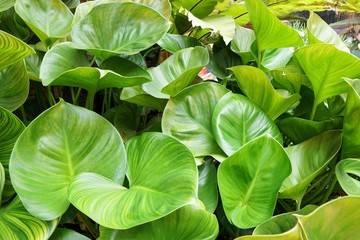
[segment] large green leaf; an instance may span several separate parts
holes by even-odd
[[[235,239],[236,240],[273,240],[271,239],[278,240],[290,240],[288,239],[295,240],[304,240],[301,234],[302,234],[302,231],[299,225],[296,225],[295,227],[284,233],[279,234],[267,235],[249,235],[240,237]]]
[[[190,204],[185,206],[166,216],[157,220],[132,228],[125,230],[119,230],[109,229],[101,227],[100,230],[100,236],[97,240],[114,240],[119,239],[136,240],[140,239],[157,240],[184,240],[197,239],[208,240],[215,239],[218,234],[218,224],[215,215],[207,212],[194,204]]]
[[[213,162],[209,160],[207,160],[207,161],[198,167],[199,176],[198,181],[198,195],[199,199],[203,202],[207,211],[213,213],[215,210],[218,204],[218,198],[217,183],[216,170],[215,166]]]
[[[47,240],[55,229],[60,219],[56,219],[49,221],[43,221],[38,219],[33,216],[26,210],[18,197],[16,197],[10,204],[4,207],[0,208],[0,239],[10,239],[19,240],[23,239],[36,240]]]
[[[217,142],[224,152],[229,156],[233,154],[248,142],[262,135],[270,135],[274,138],[281,144],[283,143],[282,135],[276,125],[268,115],[266,115],[260,107],[244,96],[238,94],[234,94],[230,92],[223,96],[218,102],[214,110],[212,120],[212,124],[214,136]]]
[[[158,66],[154,68],[149,69],[148,71],[152,78],[152,81],[142,85],[142,89],[151,95],[157,98],[167,99],[171,96],[175,95],[184,88],[191,84],[191,83],[197,76],[200,71],[204,66],[208,64],[209,60],[209,55],[207,50],[203,47],[195,47],[182,50],[175,53],[163,62]]]
[[[218,0],[175,0],[171,3],[178,7],[182,7],[188,10],[194,15],[199,18],[203,18],[207,16],[211,13],[212,13],[214,9],[217,4]]]
[[[360,76],[360,59],[346,52],[339,50],[334,46],[329,44],[314,44],[302,48],[296,51],[294,54],[308,77],[313,87],[314,93],[315,95],[314,104],[311,117],[315,115],[316,108],[319,104],[327,99],[327,98],[341,94],[347,91],[348,87],[346,83],[341,77],[355,78]]]
[[[1,56],[0,63],[0,70],[2,70],[18,62],[22,59],[30,55],[35,53],[35,51],[29,46],[20,40],[9,34],[0,30],[0,52]]]
[[[242,60],[245,64],[254,59],[254,57],[251,52],[251,47],[252,43],[256,40],[254,30],[242,27],[236,24],[236,28],[234,36],[232,41],[231,42],[231,50],[235,52],[241,56]]]
[[[249,16],[251,21],[255,32],[258,50],[260,55],[265,49],[280,48],[285,48],[289,47],[302,46],[303,42],[300,36],[296,31],[279,20],[266,6],[261,0],[247,0],[245,1]]]
[[[60,0],[17,0],[15,6],[15,10],[17,13],[26,23],[41,40],[45,45],[49,46],[55,42],[59,38],[63,38],[68,36],[71,30],[71,24],[73,19],[73,15],[67,6]]]
[[[345,111],[344,115],[343,132],[343,138],[342,155],[341,153],[343,159],[348,158],[360,158],[360,128],[357,122],[360,117],[360,108],[359,110],[360,102],[360,80],[358,79],[352,80],[347,78],[346,80],[348,84],[349,88],[347,96]]]
[[[15,5],[16,0],[0,0],[0,12],[2,12],[9,9],[10,8]]]
[[[0,106],[5,108],[11,111],[13,111],[20,107],[26,100],[28,96],[29,90],[29,80],[26,68],[25,63],[23,60],[1,71],[0,72]]]
[[[169,52],[174,53],[183,49],[197,46],[201,46],[201,43],[197,39],[192,37],[175,34],[171,34],[167,33],[169,34],[165,34],[165,36],[156,43],[161,46],[164,49]]]
[[[183,145],[176,140],[161,133],[144,133],[141,135],[133,138],[128,141],[126,147],[128,157],[126,174],[129,181],[129,187],[128,189],[100,175],[92,173],[83,173],[75,177],[70,184],[68,193],[71,203],[98,223],[103,226],[116,229],[125,229],[139,225],[163,217],[188,203],[196,196],[197,172],[194,158],[190,151]]]
[[[360,159],[353,159],[349,158],[341,161],[336,165],[336,175],[339,182],[339,183],[346,193],[351,196],[360,196],[360,181],[357,179],[360,175]],[[354,177],[351,176],[356,176]]]
[[[137,85],[145,82],[150,81],[150,75],[143,69],[131,61],[118,57],[109,58],[99,66],[104,69],[102,69],[91,67],[85,51],[73,48],[72,43],[62,43],[55,46],[45,54],[40,70],[40,77],[44,85],[58,85],[80,87],[85,89],[92,93],[94,93],[101,89],[112,87],[124,87]]]
[[[9,111],[5,109],[0,107],[0,131],[1,135],[0,142],[0,162],[3,166],[5,171],[5,185],[4,190],[2,193],[2,199],[4,202],[10,199],[16,193],[12,186],[10,178],[9,169],[9,162],[11,153],[15,143],[17,139],[21,133],[25,128],[24,124],[13,114]]]
[[[333,44],[339,49],[350,53],[349,49],[335,31],[335,30],[330,27],[320,16],[313,12],[311,12],[307,22],[307,28],[308,38],[309,44],[321,43],[322,42],[326,43]]]
[[[111,56],[118,54],[125,54],[132,55],[150,47],[163,37],[170,25],[167,19],[153,9],[146,6],[129,2],[114,3],[102,4],[95,7],[83,18],[74,26],[71,33],[72,41],[76,44],[77,48],[88,50],[96,56],[103,60]]]
[[[212,129],[212,120],[213,111],[217,103],[223,95],[230,91],[218,83],[205,82],[186,88],[173,98],[171,98],[166,106],[163,114],[162,123],[163,132],[177,139],[184,144],[191,150],[195,157],[210,155],[216,158],[223,159],[225,155],[216,142]]]
[[[121,184],[124,179],[126,155],[122,140],[116,129],[106,120],[92,111],[66,103],[62,99],[58,104],[44,112],[31,123],[19,137],[14,147],[10,161],[10,175],[15,189],[27,210],[33,215],[41,219],[50,220],[60,216],[64,213],[70,204],[67,194],[68,185],[77,174],[88,171],[101,174]]]
[[[220,165],[218,171],[218,183],[223,206],[227,217],[229,221],[238,227],[243,228],[250,228],[260,224],[271,218],[276,204],[277,196],[278,192],[283,181],[291,172],[291,166],[290,161],[286,153],[280,144],[270,136],[264,135],[248,143],[235,153],[223,161]]]
[[[301,201],[302,198],[309,184],[330,162],[340,149],[342,136],[341,131],[329,131],[320,134],[308,140],[297,145],[292,146],[285,149],[290,158],[292,167],[292,172],[290,176],[284,180],[283,185],[281,186],[279,198],[292,198]]]
[[[91,239],[85,236],[81,234],[69,229],[63,228],[57,228],[54,232],[49,239],[50,240],[89,240]]]
[[[324,204],[310,214],[305,216],[297,215],[298,220],[304,232],[304,238],[309,239],[329,239],[333,240],[344,239],[357,239],[360,233],[359,225],[360,219],[360,197],[342,197]]]
[[[295,94],[288,96],[283,96],[274,89],[265,73],[261,70],[257,68],[250,66],[238,66],[229,69],[234,73],[238,84],[241,89],[245,94],[251,100],[260,106],[272,119],[276,119],[280,115],[295,105],[296,105],[300,98],[301,95]]]

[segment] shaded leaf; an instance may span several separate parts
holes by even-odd
[[[281,86],[279,87],[285,89],[288,91],[292,93],[300,93],[301,85],[304,85],[311,88],[311,84],[306,76],[300,68],[296,66],[292,65],[288,65],[288,66],[277,68],[270,71],[269,72],[273,78],[273,84],[276,85]]]
[[[212,13],[214,9],[217,4],[218,0],[175,0],[171,2],[176,6],[181,7],[182,7],[188,10],[195,16],[199,18],[203,18],[207,16],[211,13]]]
[[[91,239],[74,231],[69,229],[63,228],[56,228],[56,229],[49,239],[50,240],[89,240]]]
[[[115,115],[114,122],[114,126],[116,127],[120,134],[124,142],[126,142],[132,137],[136,135],[139,128],[140,122],[140,112],[138,106],[134,104],[126,103],[126,102],[119,106],[118,107]]]
[[[360,175],[360,160],[358,159],[353,159],[350,158],[342,160],[336,165],[336,176],[339,182],[339,183],[346,193],[351,196],[360,196],[360,183],[358,179],[357,179]]]
[[[256,38],[255,35],[254,30],[245,28],[238,25],[236,25],[236,28],[234,36],[232,41],[231,42],[231,50],[240,55],[244,64],[248,63],[250,61],[255,59],[251,52],[251,46],[253,42],[254,42]]]
[[[203,202],[207,211],[213,213],[215,210],[217,206],[218,202],[217,179],[216,174],[216,169],[214,163],[210,161],[205,161],[205,163],[199,166],[198,169],[199,174],[198,183],[198,195],[199,199]]]

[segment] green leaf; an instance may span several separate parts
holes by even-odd
[[[197,39],[192,37],[175,34],[171,34],[167,33],[164,37],[157,42],[157,44],[161,46],[162,48],[171,53],[175,53],[183,49],[189,48],[192,47],[201,46],[201,44]]]
[[[43,57],[43,56],[38,53],[28,56],[29,57],[25,58],[25,62],[28,75],[29,79],[41,82],[40,77],[39,79],[40,72],[40,68],[42,63]]]
[[[188,10],[195,16],[199,18],[203,18],[207,16],[211,13],[212,13],[214,9],[217,4],[218,0],[175,0],[171,2],[176,6],[182,7]]]
[[[320,134],[308,140],[297,145],[292,146],[285,149],[291,161],[292,168],[292,172],[290,176],[284,180],[280,190],[279,198],[291,198],[300,201],[302,198],[308,186],[311,182],[331,161],[340,149],[342,136],[341,131],[329,131]]]
[[[40,77],[44,86],[53,85],[71,86],[84,88],[93,94],[99,90],[110,87],[122,87],[138,85],[145,82],[150,81],[150,75],[144,70],[141,67],[130,61],[119,57],[110,58],[100,65],[102,69],[91,67],[85,51],[76,49],[74,48],[72,43],[67,42],[56,45],[45,54],[40,70]]]
[[[337,48],[343,51],[350,53],[349,49],[344,43],[337,33],[336,33],[334,29],[329,26],[322,18],[315,13],[311,12],[307,22],[307,28],[308,38],[309,44],[314,44],[323,42],[335,45]]]
[[[196,195],[197,171],[194,158],[190,151],[183,145],[174,139],[161,133],[144,133],[141,135],[133,138],[127,142],[126,148],[128,156],[127,167],[127,177],[129,181],[129,189],[122,186],[100,175],[92,173],[83,173],[77,176],[70,184],[68,193],[71,203],[98,223],[103,226],[116,229],[125,229],[158,219],[168,214],[190,202]]]
[[[24,124],[12,113],[4,108],[0,107],[0,131],[1,135],[0,142],[0,162],[4,168],[5,172],[5,185],[4,190],[2,193],[2,201],[5,202],[12,198],[15,193],[15,191],[12,186],[10,178],[9,169],[9,162],[11,153],[17,139],[21,133],[25,128]],[[0,204],[1,206],[1,201]]]
[[[213,112],[212,123],[214,136],[217,142],[224,152],[229,156],[233,154],[248,142],[263,135],[270,135],[281,144],[283,144],[282,136],[276,125],[269,116],[265,114],[261,108],[244,96],[236,94],[230,92],[223,96],[218,102]]]
[[[292,118],[287,118],[279,121],[277,124],[281,131],[295,144],[297,144],[309,139],[321,133],[326,131],[338,129],[342,129],[343,124],[342,117],[334,118],[333,119],[319,122],[308,120],[307,119],[291,117]]]
[[[271,84],[265,73],[261,70],[257,68],[250,66],[238,66],[229,69],[234,73],[238,84],[241,89],[245,94],[251,100],[260,106],[272,119],[276,119],[280,115],[289,109],[295,106],[300,99],[300,95],[296,94],[289,96],[283,96],[276,91]],[[260,91],[263,94],[259,94]]]
[[[360,175],[360,160],[358,159],[354,159],[348,158],[350,159],[341,160],[336,166],[336,175],[339,182],[339,183],[346,193],[351,196],[360,196],[360,183],[358,179]]]
[[[293,47],[298,46],[302,46],[303,42],[300,36],[296,31],[279,20],[266,6],[261,0],[245,0],[245,2],[249,15],[251,21],[255,32],[258,49],[260,53],[266,49],[281,48]]]
[[[231,42],[231,50],[241,56],[242,60],[245,64],[249,62],[250,61],[255,59],[251,52],[251,46],[253,42],[254,42],[256,38],[255,35],[254,30],[245,28],[238,25],[236,25],[236,28],[234,36],[232,41]]]
[[[0,0],[0,12],[2,12],[9,9],[10,8],[15,5],[16,0]]]
[[[1,163],[0,161],[0,208],[2,204],[1,205],[2,201],[2,196],[5,184],[6,178],[5,180],[6,175],[5,177],[5,171]]]
[[[140,125],[140,111],[137,105],[124,102],[122,105],[118,106],[115,116],[114,121],[114,126],[116,127],[120,134],[125,143],[126,142],[132,137],[136,135]]]
[[[215,106],[222,96],[229,92],[226,88],[219,84],[210,82],[205,82],[186,88],[174,97],[170,99],[163,113],[162,124],[163,132],[177,139],[190,149],[196,158],[197,157],[210,155],[217,159],[223,159],[225,154],[223,152],[216,142],[212,129],[212,117]]]
[[[63,0],[61,1],[69,7],[67,8],[73,9],[71,8],[75,8],[80,4],[80,0]]]
[[[10,204],[4,207],[0,208],[0,239],[18,239],[41,240],[47,240],[55,229],[60,219],[56,219],[49,221],[43,221],[38,219],[33,216],[25,209],[20,200],[17,196]]]
[[[20,40],[7,33],[0,30],[0,53],[2,57],[1,56],[0,63],[0,70],[2,70],[18,62],[24,58],[30,55],[35,53],[35,51],[29,46]]]
[[[234,239],[237,240],[254,240],[252,239],[259,240],[273,240],[271,239],[278,240],[290,240],[288,239],[295,240],[303,240],[301,227],[298,225],[295,226],[295,227],[288,231],[284,233],[271,235],[252,235],[244,236]]]
[[[111,56],[119,54],[125,54],[132,55],[150,47],[163,37],[169,28],[170,24],[164,17],[154,10],[146,6],[129,2],[120,2],[116,3],[101,4],[95,7],[73,27],[71,34],[72,40],[78,48],[87,50],[96,56],[103,60]]]
[[[293,55],[293,51],[295,51],[291,48],[279,48],[277,49],[268,49],[264,50],[263,55],[261,61],[261,65],[263,69],[267,72],[274,69],[286,66],[292,57]]]
[[[100,236],[97,240],[111,240],[122,239],[135,240],[139,239],[158,240],[180,240],[199,239],[208,240],[215,239],[218,234],[218,224],[215,215],[207,212],[194,204],[189,204],[162,218],[136,227],[125,230],[117,230],[100,227]]]
[[[218,196],[217,185],[216,170],[215,166],[213,162],[208,160],[203,164],[198,167],[199,176],[198,181],[198,195],[199,199],[203,202],[207,211],[213,213],[215,210],[218,204]]]
[[[73,19],[73,15],[67,6],[60,0],[39,0],[35,1],[29,0],[17,0],[15,6],[15,10],[17,13],[41,40],[46,46],[51,46],[57,39],[67,37],[71,30],[71,24]]]
[[[63,228],[57,228],[54,232],[49,239],[50,240],[89,240],[91,239],[74,231],[69,229]]]
[[[305,216],[297,215],[298,220],[303,229],[306,239],[357,239],[359,235],[359,228],[358,224],[360,221],[360,197],[342,197],[335,200],[329,202],[321,206],[316,210],[310,214]]]
[[[317,106],[328,98],[340,94],[347,92],[348,87],[346,83],[343,79],[343,77],[354,78],[360,75],[360,60],[356,57],[348,53],[344,52],[329,44],[316,44],[304,47],[296,51],[294,54],[308,77],[312,85],[315,94],[314,105],[312,112],[312,116],[314,116]]]
[[[347,96],[345,111],[344,115],[343,132],[343,143],[341,156],[343,159],[348,158],[360,158],[360,149],[359,151],[360,143],[360,130],[359,126],[357,122],[360,116],[360,108],[359,110],[360,102],[360,94],[359,96],[360,88],[359,79],[352,80],[350,79],[346,79],[348,84],[349,88]]]
[[[239,65],[243,64],[242,59],[228,47],[224,47],[226,48],[221,48],[220,50],[215,52],[212,54],[210,54],[210,61],[208,65],[206,66],[210,72],[220,79],[227,79],[231,76],[231,72],[228,69],[228,68]]]
[[[290,161],[286,153],[280,144],[270,136],[266,135],[258,138],[248,143],[235,153],[223,161],[220,165],[218,171],[218,183],[223,206],[227,217],[230,222],[236,226],[242,228],[250,228],[260,224],[271,218],[276,204],[277,196],[278,192],[283,181],[291,172],[291,166]]]
[[[20,136],[15,144],[10,161],[10,175],[15,189],[27,210],[33,215],[44,220],[54,219],[62,215],[70,204],[67,194],[67,189],[69,184],[75,176],[82,172],[92,172],[100,174],[122,184],[124,179],[126,154],[122,140],[115,128],[106,120],[92,111],[66,103],[62,99],[58,104],[47,110],[34,120],[30,124]]]
[[[143,90],[156,98],[167,99],[171,96],[175,95],[184,88],[191,84],[191,83],[197,76],[200,71],[204,66],[208,64],[209,60],[209,55],[207,50],[203,47],[195,47],[181,50],[172,55],[158,66],[154,68],[149,69],[148,71],[151,76],[153,81],[143,84],[142,87]]]
[[[273,78],[273,85],[277,85],[286,90],[292,93],[300,93],[301,85],[304,85],[311,88],[311,84],[306,76],[300,68],[296,66],[292,65],[287,65],[289,66],[282,67],[272,70],[269,72]]]
[[[5,108],[11,111],[13,111],[20,107],[26,100],[28,96],[29,90],[29,80],[24,60],[17,63],[1,71],[0,72],[0,106]]]

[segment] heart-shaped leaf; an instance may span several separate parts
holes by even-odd
[[[218,234],[218,224],[215,215],[209,213],[193,204],[189,204],[162,218],[136,227],[125,230],[117,230],[100,227],[100,236],[97,240],[113,240],[120,239],[135,240],[139,239],[158,240],[182,240],[197,239],[208,240],[215,239]]]
[[[217,184],[216,169],[214,163],[208,160],[203,164],[198,167],[199,176],[198,183],[198,195],[199,199],[203,202],[207,211],[213,213],[215,210],[218,204],[218,197]]]
[[[11,111],[13,111],[20,107],[26,100],[28,96],[29,90],[29,80],[24,60],[19,62],[10,66],[4,70],[0,71],[0,83],[1,81],[0,90],[0,106],[5,108]]]
[[[282,135],[276,125],[269,116],[264,113],[259,106],[254,103],[244,96],[238,94],[234,94],[230,92],[223,96],[218,102],[213,112],[212,123],[214,136],[218,144],[227,155],[230,156],[248,142],[263,135],[270,135],[274,138],[281,144],[283,143]]]
[[[218,183],[223,206],[228,220],[236,226],[243,228],[250,228],[260,224],[271,218],[275,207],[278,192],[283,181],[291,172],[291,166],[290,161],[286,153],[280,144],[270,136],[266,135],[258,138],[246,144],[235,153],[223,161],[218,168]]]
[[[8,205],[0,208],[0,239],[26,239],[47,240],[55,229],[58,223],[59,223],[59,219],[55,219],[50,221],[44,221],[40,220],[33,216],[26,210],[18,197],[17,197]]]
[[[158,66],[154,68],[147,70],[152,77],[153,81],[143,84],[142,87],[144,91],[157,98],[167,99],[171,96],[175,95],[184,88],[191,84],[191,83],[197,76],[200,71],[204,66],[208,64],[209,60],[209,55],[207,50],[203,47],[196,47],[192,48],[188,48],[177,52],[171,56],[163,62]]]
[[[77,48],[85,49],[92,53],[96,56],[103,60],[111,56],[119,54],[125,54],[132,55],[150,47],[163,37],[170,25],[167,19],[151,8],[146,6],[130,2],[118,2],[114,3],[102,4],[95,7],[73,27],[71,37]]]
[[[107,60],[100,65],[102,69],[91,67],[85,51],[76,49],[74,48],[72,43],[62,43],[55,46],[45,54],[40,70],[40,77],[44,85],[59,85],[79,87],[83,88],[94,94],[99,90],[110,87],[124,87],[137,85],[145,82],[150,81],[150,75],[144,70],[141,67],[130,61],[119,57],[114,57]]]
[[[9,162],[11,153],[17,139],[21,133],[25,128],[24,124],[12,113],[5,109],[0,107],[0,130],[1,134],[0,143],[0,162],[3,166],[5,171],[5,180],[4,178],[5,184],[4,191],[1,193],[3,202],[5,202],[11,198],[12,198],[15,193],[15,191],[12,186],[10,178],[9,169]]]
[[[197,46],[201,46],[201,44],[198,39],[192,37],[175,34],[171,34],[167,33],[164,37],[157,42],[157,44],[161,46],[162,48],[171,53],[175,53],[183,49],[184,49]]]
[[[218,159],[218,158],[223,159],[225,155],[218,145],[214,137],[212,129],[212,117],[215,106],[222,96],[230,91],[218,83],[205,82],[186,88],[174,97],[170,99],[163,112],[162,125],[163,132],[168,135],[172,136],[181,142],[191,150],[195,157],[210,155]]]
[[[9,9],[10,8],[15,5],[16,0],[0,0],[0,12],[2,12]]]
[[[0,53],[2,57],[1,56],[0,63],[0,70],[2,70],[18,62],[22,59],[25,58],[30,55],[35,53],[35,51],[29,46],[20,40],[9,34],[0,30]]]
[[[320,134],[308,140],[297,145],[292,146],[285,149],[291,161],[292,169],[291,175],[285,179],[281,187],[279,197],[284,198],[292,198],[301,202],[301,200],[309,184],[330,162],[340,149],[342,136],[341,131],[329,131]]]
[[[271,239],[278,240],[290,240],[288,239],[295,240],[303,240],[302,235],[302,231],[300,226],[298,225],[295,226],[295,227],[284,233],[279,234],[267,235],[249,235],[240,237],[235,239],[236,240],[273,240]]]
[[[360,181],[354,177],[351,177],[354,176],[359,177],[360,175],[360,159],[349,159],[351,158],[340,161],[336,166],[336,175],[339,182],[339,183],[346,193],[351,196],[356,196],[360,197]],[[352,176],[351,176],[348,174],[352,174]]]
[[[65,4],[60,0],[39,0],[35,1],[29,0],[17,0],[15,6],[15,10],[17,13],[41,40],[46,46],[50,46],[59,38],[67,37],[71,30],[71,26],[73,18],[73,14]]]
[[[332,45],[328,44],[314,44],[299,49],[294,54],[308,77],[313,87],[315,96],[313,110],[312,109],[311,119],[313,119],[316,111],[316,107],[322,102],[326,100],[327,98],[341,94],[347,91],[348,87],[342,77],[355,78],[360,75],[360,60],[354,56],[338,49]]]
[[[301,86],[304,85],[310,88],[311,88],[311,84],[306,76],[303,72],[300,67],[293,65],[289,65],[285,67],[282,67],[272,70],[269,72],[274,79],[273,80],[273,84],[275,84],[281,88],[285,89],[290,92],[293,93],[300,93]]]
[[[300,95],[296,94],[290,95],[292,96],[285,97],[280,94],[274,89],[266,75],[263,71],[257,68],[250,66],[238,66],[229,69],[234,73],[238,84],[241,89],[246,95],[251,100],[260,106],[272,119],[276,119],[280,115],[295,105],[300,100]],[[263,94],[259,94],[260,91]]]
[[[188,203],[196,196],[197,172],[194,158],[190,151],[183,145],[176,140],[161,133],[146,133],[128,140],[126,147],[128,157],[126,174],[129,181],[129,189],[126,188],[100,175],[92,173],[83,173],[75,177],[70,184],[68,192],[71,203],[98,223],[103,226],[116,229],[125,229],[139,225],[163,217]]]
[[[92,111],[66,103],[62,99],[58,104],[44,112],[29,125],[17,140],[10,159],[10,175],[15,189],[27,210],[33,215],[41,219],[50,220],[61,216],[66,210],[70,203],[67,196],[67,188],[73,177],[82,172],[91,172],[98,173],[121,184],[124,178],[126,154],[122,140],[116,129],[106,120]]]
[[[234,36],[232,41],[231,42],[231,50],[240,55],[242,60],[245,64],[254,59],[254,57],[251,52],[251,46],[253,42],[254,42],[256,38],[255,35],[254,30],[245,28],[238,25],[236,25],[236,28]]]
[[[89,240],[91,239],[74,231],[69,229],[63,228],[57,228],[54,232],[49,239],[50,240]]]

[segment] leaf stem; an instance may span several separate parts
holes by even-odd
[[[85,228],[90,234],[94,239],[98,237],[98,235],[99,235],[97,230],[93,223],[89,220],[87,216],[85,216],[80,212],[78,212],[77,217],[79,221],[83,224]]]
[[[282,199],[278,199],[278,201],[287,212],[291,212],[294,210],[288,205],[290,204],[288,204]]]
[[[332,179],[332,181],[327,189],[327,190],[320,202],[320,204],[322,204],[326,202],[331,194],[337,182],[337,178],[336,177]]]
[[[89,91],[87,95],[85,107],[90,110],[93,110],[94,106],[94,103],[95,93],[90,92]]]
[[[315,100],[314,102],[311,113],[310,118],[311,121],[313,121],[316,113],[317,106]]]
[[[50,106],[52,106],[56,104],[56,101],[52,93],[51,88],[49,85],[47,88],[47,93],[48,99]]]
[[[22,121],[24,122],[27,121],[26,113],[25,110],[24,105],[21,105],[20,109],[22,117]]]

